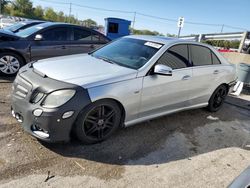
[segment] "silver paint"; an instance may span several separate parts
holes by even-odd
[[[163,44],[162,48],[142,67],[138,70],[134,70],[105,62],[102,60],[94,58],[86,54],[53,58],[40,61],[34,64],[34,68],[52,78],[63,81],[79,85],[87,89],[92,102],[106,98],[114,99],[122,105],[125,111],[125,125],[128,126],[143,121],[179,111],[207,106],[210,97],[215,89],[220,85],[230,83],[236,79],[235,66],[228,63],[222,55],[209,45],[188,41],[161,37],[143,36],[127,36],[127,37],[159,43]],[[155,75],[147,75],[148,72],[165,51],[172,46],[177,44],[195,44],[207,47],[213,51],[220,60],[222,64],[218,65],[210,65],[184,68],[171,71],[173,76]]]

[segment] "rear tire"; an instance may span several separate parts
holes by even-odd
[[[209,100],[209,104],[208,107],[207,107],[210,112],[215,112],[219,110],[222,106],[224,102],[228,92],[227,87],[224,85],[220,85],[214,92],[210,98]]]
[[[5,76],[15,76],[19,70],[25,63],[21,57],[15,53],[11,52],[4,52],[0,53],[0,75]]]
[[[104,140],[111,136],[118,128],[120,124],[121,118],[121,110],[119,106],[115,101],[106,99],[103,99],[90,104],[90,105],[83,109],[79,114],[75,124],[74,130],[76,135],[79,140],[86,144],[92,144],[103,141]]]

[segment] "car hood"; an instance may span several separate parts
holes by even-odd
[[[0,32],[0,40],[4,40],[2,39],[7,40],[17,40],[21,37],[19,37],[15,34],[12,32],[7,30],[1,29]]]
[[[34,71],[45,75],[51,78],[62,81],[78,85],[83,87],[88,88],[111,83],[118,82],[129,79],[135,78],[137,74],[137,70],[131,69],[114,64],[109,63],[91,56],[87,54],[79,54],[75,55],[65,56],[41,60],[33,64]]]

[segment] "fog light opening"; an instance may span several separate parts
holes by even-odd
[[[33,133],[39,136],[40,137],[45,138],[49,138],[49,134],[48,131],[45,130],[41,128],[37,125],[32,125],[31,129]]]
[[[69,112],[65,112],[62,116],[63,120],[64,119],[71,117],[74,113],[74,111],[67,111]]]
[[[16,118],[18,122],[22,123],[23,121],[23,120],[22,116],[17,113],[15,114],[15,118]]]
[[[11,110],[11,113],[14,118],[15,118],[15,114],[14,110]]]

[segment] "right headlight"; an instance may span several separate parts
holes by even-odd
[[[46,96],[46,97],[42,103],[42,106],[48,108],[55,108],[60,106],[66,103],[67,102],[75,95],[76,91],[71,89],[63,89],[65,90],[61,90],[55,91]]]

